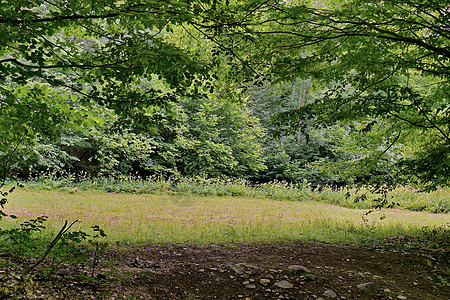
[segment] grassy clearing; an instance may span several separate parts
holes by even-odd
[[[215,243],[299,240],[313,240],[348,243],[369,241],[378,238],[397,235],[411,235],[420,232],[423,227],[437,227],[450,225],[450,215],[413,212],[394,209],[377,211],[364,216],[367,211],[345,208],[315,201],[275,201],[267,199],[222,196],[164,195],[109,193],[94,191],[82,191],[74,193],[53,190],[47,191],[28,189],[19,189],[12,194],[4,211],[19,216],[18,220],[2,219],[2,228],[15,226],[22,221],[42,215],[49,215],[46,234],[54,234],[66,220],[81,220],[76,230],[87,230],[90,226],[99,225],[108,235],[108,242],[131,243]]]
[[[273,182],[255,185],[245,180],[233,180],[207,179],[199,178],[195,179],[183,178],[172,179],[150,178],[146,180],[130,177],[110,178],[106,177],[98,178],[86,178],[80,177],[76,178],[72,175],[58,176],[47,174],[26,182],[27,187],[31,189],[69,191],[75,187],[81,191],[87,191],[116,192],[132,194],[163,194],[199,196],[227,196],[276,200],[277,201],[302,201],[306,200],[323,202],[350,208],[369,209],[381,204],[377,199],[382,196],[364,188],[358,189],[351,187],[337,190],[325,187],[319,191],[311,187],[307,181],[300,184],[293,184],[282,182]],[[393,203],[394,207],[416,211],[424,211],[436,213],[450,213],[450,188],[443,188],[432,192],[421,193],[411,187],[401,187],[389,192],[387,198],[387,204]],[[365,195],[364,199],[355,202],[356,197]]]

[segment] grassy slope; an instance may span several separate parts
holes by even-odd
[[[49,216],[48,227],[55,233],[65,220],[82,220],[75,230],[81,229],[85,230],[93,225],[98,225],[106,231],[110,242],[130,243],[161,242],[179,243],[183,242],[200,243],[212,243],[287,240],[317,240],[333,242],[358,242],[374,238],[417,233],[425,226],[447,226],[450,222],[450,215],[424,213],[396,210],[382,210],[371,213],[365,218],[363,217],[367,210],[353,210],[319,202],[301,201],[276,201],[264,199],[253,199],[234,197],[214,197],[118,194],[82,191],[72,194],[66,192],[19,189],[10,196],[5,212],[19,216],[17,221],[2,219],[2,227],[42,215]]]

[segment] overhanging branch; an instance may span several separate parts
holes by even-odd
[[[20,62],[20,61],[14,58],[10,58],[6,59],[0,60],[0,64],[5,63],[13,63],[20,66],[25,68],[36,69],[50,69],[65,68],[88,69],[101,68],[120,69],[129,70],[134,69],[140,66],[135,66],[129,67],[121,66],[119,65],[128,61],[121,61],[113,63],[105,64],[94,64],[90,65],[86,64],[68,64],[40,66],[41,65],[32,65]]]

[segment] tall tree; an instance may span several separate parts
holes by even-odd
[[[224,47],[233,51],[233,55],[241,57],[250,68],[280,80],[291,80],[297,76],[317,78],[322,81],[322,95],[313,102],[281,115],[280,119],[292,124],[292,128],[298,128],[299,119],[311,118],[318,124],[333,124],[338,121],[368,121],[368,125],[383,119],[392,128],[382,140],[385,145],[374,151],[373,158],[380,157],[396,142],[412,134],[421,142],[421,149],[402,159],[405,170],[419,177],[423,181],[433,185],[450,183],[450,108],[449,104],[450,76],[450,2],[430,0],[401,2],[390,0],[377,3],[365,0],[351,0],[331,4],[327,1],[259,1],[260,5],[243,16],[238,14],[231,16],[225,24],[227,29],[221,37]],[[209,26],[211,32],[223,30],[224,22]],[[376,164],[377,159],[369,159],[371,165]],[[245,5],[235,4],[242,9]]]
[[[56,133],[61,126],[68,126],[77,129],[89,128],[96,120],[88,108],[91,101],[112,109],[121,117],[118,121],[121,125],[145,124],[158,106],[163,108],[175,95],[194,94],[196,90],[191,81],[196,76],[207,71],[207,64],[198,60],[195,53],[181,49],[165,39],[164,34],[170,31],[172,26],[195,22],[202,23],[208,15],[206,11],[214,11],[214,1],[140,1],[130,0],[118,1],[104,0],[100,1],[82,0],[65,1],[53,0],[40,2],[29,0],[3,0],[0,6],[0,172],[4,172],[10,161],[12,150],[36,143],[35,136]],[[144,81],[151,76],[158,76],[171,93],[163,92],[159,89],[150,88]]]

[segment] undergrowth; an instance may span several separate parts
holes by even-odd
[[[35,279],[44,280],[51,280],[61,269],[66,271],[65,274],[75,280],[75,276],[82,276],[84,281],[95,280],[95,274],[98,269],[100,259],[108,244],[102,240],[106,235],[103,230],[96,226],[91,227],[93,233],[88,233],[84,231],[69,231],[77,221],[72,222],[69,226],[67,221],[56,236],[51,238],[46,231],[47,216],[41,216],[36,218],[25,221],[18,226],[10,229],[0,229],[0,257],[6,257],[7,266],[4,266],[0,282],[0,299],[18,299],[27,294]],[[77,270],[67,273],[68,268]]]
[[[41,278],[49,278],[54,274],[56,268],[64,268],[68,264],[81,267],[80,272],[89,264],[91,266],[89,274],[83,274],[87,277],[93,277],[99,264],[99,258],[108,245],[99,239],[107,236],[99,226],[92,226],[93,234],[89,234],[84,231],[70,231],[78,221],[70,223],[66,220],[64,224],[55,236],[46,229],[47,216],[40,216],[22,222],[12,227],[4,227],[4,222],[0,223],[0,274],[0,300],[7,299],[17,299],[22,298],[28,293],[29,287],[33,285],[33,280],[37,276]],[[3,218],[16,220],[17,216],[5,213],[4,209],[8,201],[8,196],[15,190],[16,186],[5,189],[4,182],[0,182],[0,193],[1,197],[0,208],[0,222]]]

